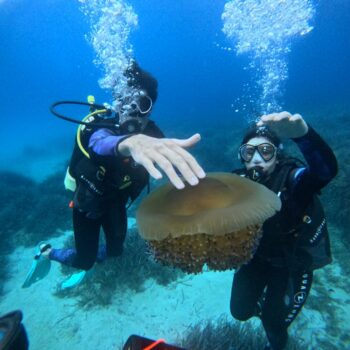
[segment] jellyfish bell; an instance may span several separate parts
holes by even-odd
[[[250,260],[258,244],[261,234],[261,228],[264,221],[275,214],[281,207],[281,202],[278,196],[264,186],[247,179],[231,173],[210,173],[196,186],[188,186],[182,190],[178,190],[170,184],[164,185],[154,191],[142,201],[137,212],[137,219],[140,235],[149,243],[157,260],[165,264],[180,268],[187,272],[196,273],[201,272],[204,264],[214,270],[223,270],[235,268]]]

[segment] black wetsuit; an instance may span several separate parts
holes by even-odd
[[[73,224],[75,243],[75,249],[52,249],[49,255],[50,259],[80,269],[89,270],[96,261],[102,261],[108,256],[117,256],[121,254],[127,230],[127,219],[126,206],[129,199],[134,200],[148,183],[149,177],[148,172],[141,166],[135,163],[131,157],[121,157],[116,150],[118,145],[125,137],[117,134],[108,129],[98,129],[86,142],[90,158],[83,155],[72,157],[73,161],[70,166],[72,174],[77,182],[77,188],[74,195]],[[142,134],[159,138],[165,137],[153,121],[149,121]],[[99,246],[99,236],[101,227],[105,235],[106,245]]]
[[[279,350],[285,347],[288,337],[287,329],[300,311],[306,300],[311,288],[314,269],[324,266],[331,261],[329,242],[325,219],[320,220],[312,236],[305,238],[304,226],[305,212],[310,206],[320,205],[315,195],[337,174],[337,161],[331,149],[310,126],[308,133],[304,136],[294,140],[300,149],[307,162],[307,167],[290,166],[291,162],[281,162],[276,168],[271,176],[262,182],[267,187],[278,193],[279,189],[274,186],[283,172],[283,167],[290,167],[281,194],[282,208],[280,212],[265,222],[263,226],[263,235],[258,248],[252,260],[238,269],[235,273],[233,281],[230,306],[233,317],[242,321],[247,320],[253,316],[260,316],[272,349]],[[320,206],[318,211],[324,212]]]

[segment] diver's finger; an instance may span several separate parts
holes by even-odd
[[[174,150],[177,153],[183,158],[192,170],[197,177],[201,179],[205,177],[206,176],[205,172],[194,157],[188,152],[182,148],[180,147],[175,147]]]
[[[180,154],[176,152],[171,148],[164,147],[158,151],[171,163],[171,165],[176,167],[180,173],[189,184],[193,186],[198,184],[199,181],[198,178],[192,170],[188,163],[187,162]]]
[[[186,148],[191,147],[197,143],[201,140],[201,137],[199,133],[197,133],[186,139],[175,139],[177,138],[170,139],[168,139],[181,147],[182,147]]]
[[[299,121],[303,120],[302,116],[299,114],[295,114],[290,117],[290,121],[296,122]]]
[[[273,113],[266,115],[262,115],[257,123],[258,128],[259,127],[265,125],[271,124],[274,120],[275,116],[276,118],[277,113]]]
[[[136,157],[134,159],[136,162],[144,167],[150,175],[152,177],[157,180],[161,179],[163,177],[161,173],[154,165],[151,159],[143,155],[142,156]]]
[[[158,152],[157,153],[153,153],[152,156],[153,162],[155,162],[160,169],[162,169],[174,186],[178,189],[183,189],[185,186],[183,182],[179,176],[176,172],[173,165],[174,163],[174,159],[170,160],[162,154]],[[164,148],[162,150],[164,153]]]
[[[274,120],[277,122],[284,122],[289,120],[291,116],[292,115],[288,112],[284,111],[279,113],[275,116]]]

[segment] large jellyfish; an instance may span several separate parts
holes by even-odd
[[[264,186],[234,174],[226,173],[211,173],[196,186],[188,186],[183,190],[179,191],[169,184],[163,185],[144,199],[137,212],[137,219],[140,233],[143,238],[148,241],[154,253],[156,260],[168,265],[180,268],[186,272],[195,273],[201,272],[204,264],[214,270],[223,270],[235,268],[250,260],[259,242],[263,222],[280,210],[281,204],[279,197]]]

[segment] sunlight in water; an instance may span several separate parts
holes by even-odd
[[[267,113],[281,110],[280,100],[283,94],[283,83],[288,77],[287,55],[291,49],[292,39],[298,36],[302,36],[310,32],[313,28],[310,23],[315,11],[311,0],[231,0],[226,3],[222,16],[223,24],[223,31],[228,39],[232,40],[237,54],[248,53],[250,60],[249,66],[255,78],[259,96],[253,99],[259,113]]]
[[[114,96],[127,96],[133,93],[131,87],[127,85],[128,80],[125,74],[126,69],[130,66],[133,59],[133,48],[129,41],[130,32],[138,26],[138,17],[131,6],[122,0],[79,0],[82,12],[89,18],[91,30],[87,38],[95,50],[96,56],[94,63],[103,70],[104,75],[99,81],[101,88],[107,89],[111,90]]]

